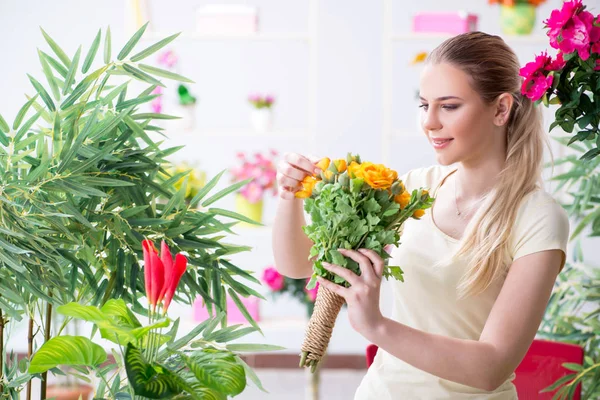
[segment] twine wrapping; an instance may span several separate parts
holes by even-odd
[[[324,356],[332,335],[333,328],[338,315],[345,300],[340,296],[330,291],[323,286],[320,286],[318,291],[314,309],[308,324],[304,341],[301,348],[302,351],[301,356],[300,367],[310,367],[313,373],[316,369],[318,364]]]

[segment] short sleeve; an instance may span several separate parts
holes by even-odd
[[[544,192],[539,192],[532,195],[519,210],[512,237],[511,247],[512,257],[513,261],[524,256],[542,251],[555,249],[562,250],[563,254],[562,262],[560,267],[561,271],[566,261],[567,246],[569,235],[569,220],[566,211],[548,194]]]

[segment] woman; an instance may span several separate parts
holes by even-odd
[[[420,83],[422,129],[435,151],[439,165],[412,170],[401,178],[409,190],[427,186],[437,201],[421,221],[408,220],[403,227],[402,245],[391,255],[405,272],[405,282],[392,282],[394,297],[392,318],[383,317],[378,306],[383,261],[376,253],[363,249],[342,253],[360,264],[361,276],[334,265],[327,265],[328,270],[346,279],[352,285],[347,289],[320,279],[320,284],[345,298],[352,327],[380,349],[371,367],[357,390],[355,399],[516,399],[514,371],[531,345],[542,318],[557,275],[565,264],[569,225],[566,213],[543,188],[542,172],[544,133],[539,109],[520,93],[521,82],[517,57],[500,37],[474,32],[454,37],[444,42],[429,55]],[[278,181],[282,190],[274,228],[273,247],[276,264],[281,273],[296,278],[309,277],[313,266],[307,259],[312,244],[300,228],[305,224],[301,200],[293,196],[305,174],[315,172],[315,160],[289,153],[279,166]]]

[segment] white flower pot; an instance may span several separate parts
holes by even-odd
[[[271,131],[273,121],[273,117],[271,109],[267,108],[262,108],[258,109],[253,109],[251,113],[251,122],[254,130],[258,133],[265,133]]]

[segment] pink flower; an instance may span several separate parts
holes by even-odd
[[[548,72],[560,70],[565,66],[565,62],[561,53],[558,54],[556,60],[553,61],[551,57],[544,51],[540,55],[536,56],[535,61],[527,63],[520,71],[520,76],[524,77],[521,93],[534,101],[535,101],[540,99],[552,85],[553,79],[553,75],[548,75]]]
[[[161,113],[162,109],[162,96],[160,96],[163,92],[162,87],[158,86],[152,91],[152,94],[159,94],[159,96],[153,99],[151,102],[151,107],[153,112],[156,113]]]
[[[279,291],[283,289],[285,285],[285,277],[278,272],[273,266],[269,266],[263,271],[263,275],[262,280],[268,285],[272,291]]]
[[[260,95],[256,94],[251,94],[250,96],[249,94],[248,100],[253,103],[259,102],[261,99]]]
[[[274,101],[274,97],[271,95],[267,95],[265,98],[265,103],[268,103],[266,104],[271,105]]]
[[[319,287],[319,283],[317,282],[316,286],[312,289],[308,290],[305,286],[304,290],[306,293],[308,297],[311,302],[315,302],[316,300]],[[310,280],[311,279],[307,279],[307,284]]]
[[[251,204],[258,203],[262,198],[264,190],[258,183],[253,181],[247,185],[240,191],[241,195],[245,197]]]
[[[553,10],[549,19],[544,22],[549,29],[548,34],[550,41],[550,45],[554,48],[558,49],[567,54],[577,51],[580,58],[585,61],[589,58],[590,43],[597,41],[600,36],[600,28],[594,26],[594,16],[585,10],[581,0],[574,0],[565,2],[560,10]]]
[[[168,50],[160,54],[158,60],[159,64],[165,65],[167,68],[171,68],[178,62],[178,58],[172,50]]]

